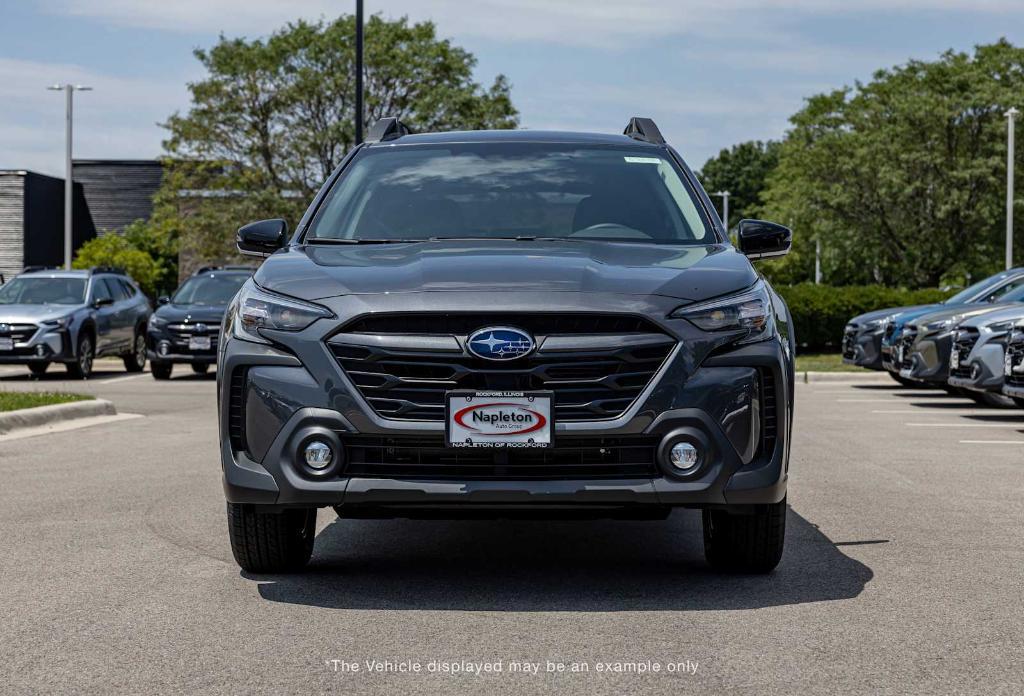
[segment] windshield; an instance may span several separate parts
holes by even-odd
[[[328,240],[369,241],[418,240],[441,238],[556,238],[676,244],[703,244],[716,241],[700,210],[693,191],[661,150],[541,143],[472,143],[440,146],[397,146],[364,150],[329,193],[311,225],[304,241]]]
[[[22,277],[17,277],[0,287],[0,304],[21,304],[42,305],[47,304],[70,305],[84,304],[85,300],[86,282],[85,278],[49,277]]]
[[[1009,291],[1000,293],[988,300],[989,302],[998,303],[1024,302],[1024,284],[1019,284],[1012,287]]]
[[[1024,281],[1024,279],[1019,279],[1002,287],[999,286],[1007,281],[1007,275],[1001,273],[994,276],[989,277],[975,283],[946,300],[945,304],[960,304],[969,303],[977,297],[976,301],[992,301],[1001,294],[1014,289]],[[987,290],[991,290],[998,287],[998,292],[990,296],[980,296]]]
[[[228,274],[211,274],[192,278],[188,280],[177,290],[172,299],[172,303],[187,305],[227,305],[245,282],[249,276],[243,273],[232,273]]]

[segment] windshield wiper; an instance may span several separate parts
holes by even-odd
[[[463,236],[441,237],[431,237],[428,241],[575,241],[562,237],[549,237],[529,235],[519,235],[517,236]]]
[[[342,238],[314,237],[303,241],[307,244],[388,244],[407,243],[415,243],[427,241],[423,239],[358,239]]]

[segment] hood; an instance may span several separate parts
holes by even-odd
[[[171,322],[190,323],[200,322],[209,323],[221,323],[226,309],[226,305],[185,305],[172,303],[159,306],[154,315]]]
[[[898,326],[902,326],[913,323],[920,317],[935,312],[944,312],[951,311],[957,308],[965,307],[968,305],[957,305],[951,306],[940,303],[925,305],[912,307],[900,313],[893,319],[893,323]]]
[[[1024,319],[1024,304],[1020,303],[1010,303],[1002,305],[992,305],[992,311],[966,318],[960,322],[960,326],[982,327],[1005,321],[1016,321]]]
[[[942,321],[949,321],[951,326],[968,319],[1012,306],[1008,304],[965,304],[951,307],[947,309],[921,315],[912,323],[920,329],[933,322]]]
[[[753,284],[758,278],[747,258],[728,245],[675,246],[570,240],[560,241],[449,240],[377,245],[315,245],[288,247],[267,259],[253,278],[263,288],[302,299],[313,300],[342,295],[454,291],[525,291],[661,295],[682,300],[696,301],[740,290]]]
[[[863,324],[918,308],[917,306],[905,306],[903,307],[887,308],[865,313],[852,318],[846,323],[851,324]]]
[[[68,316],[82,309],[86,305],[57,305],[23,304],[11,304],[7,305],[0,305],[0,323],[24,323],[37,324],[44,321],[53,320]]]

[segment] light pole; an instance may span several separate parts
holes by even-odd
[[[1013,219],[1014,187],[1014,152],[1015,148],[1014,135],[1015,119],[1019,112],[1016,108],[1012,107],[1004,113],[1008,120],[1007,143],[1008,150],[1007,159],[1006,229],[1006,240],[1005,261],[1006,269],[1010,269],[1013,264]]]
[[[725,190],[716,192],[712,195],[723,198],[723,220],[727,235],[729,232],[729,196],[731,195],[729,191]]]
[[[62,85],[52,85],[46,89],[53,91],[64,91],[66,98],[66,159],[64,217],[64,263],[65,269],[70,270],[72,261],[73,246],[72,241],[73,176],[72,167],[73,97],[73,92],[78,91],[91,91],[91,87],[80,85],[73,85],[69,83]]]
[[[364,110],[363,99],[363,0],[356,0],[356,12],[355,21],[356,25],[355,48],[355,92],[355,145],[363,143],[363,114]]]

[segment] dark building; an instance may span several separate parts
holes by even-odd
[[[125,226],[137,219],[148,219],[152,213],[154,195],[160,186],[163,172],[161,161],[156,160],[73,160],[73,175],[76,185],[81,184],[96,235],[101,236],[109,232],[121,232]]]
[[[64,233],[64,180],[24,170],[0,170],[0,273],[9,278],[31,265],[58,266],[63,265]],[[73,233],[73,249],[95,236],[81,185],[76,183],[74,188]]]

